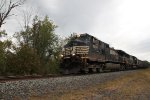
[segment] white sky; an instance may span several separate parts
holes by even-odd
[[[19,8],[13,11],[16,15],[7,20],[5,25],[2,27],[7,30],[8,34],[11,35],[17,31],[18,31],[22,28],[21,27],[18,23],[22,23],[22,16],[20,16],[21,10],[22,9],[27,9],[27,10],[31,8],[37,9],[38,13],[41,16],[47,15],[49,16],[51,20],[53,20],[58,27],[55,32],[61,36],[67,36],[74,32],[79,33],[88,33],[107,43],[108,43],[113,47],[117,49],[121,49],[143,60],[147,60],[150,61],[150,5],[150,0],[27,0],[26,4]]]

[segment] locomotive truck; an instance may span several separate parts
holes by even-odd
[[[95,37],[86,33],[84,34],[80,34],[80,36],[77,36],[70,40],[64,47],[62,51],[60,69],[63,74],[79,73],[81,72],[85,73],[98,72],[102,72],[106,70],[124,70],[129,69],[142,68],[142,61],[138,59],[134,56],[130,55],[124,51],[122,50],[117,50],[113,48],[110,47],[109,44],[105,43],[106,42],[101,41]]]

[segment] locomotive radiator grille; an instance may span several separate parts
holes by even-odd
[[[89,46],[74,46],[72,47],[64,48],[63,55],[67,56],[75,54],[88,54],[89,50]]]
[[[71,47],[67,47],[69,48],[64,48],[63,55],[67,55],[65,56],[70,55],[71,55],[72,49]]]
[[[89,46],[74,46],[75,53],[78,54],[88,54],[89,50]]]

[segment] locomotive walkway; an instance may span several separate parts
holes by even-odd
[[[27,100],[91,100],[108,99],[112,99],[114,98],[115,100],[120,97],[121,100],[124,96],[128,99],[130,99],[134,94],[134,92],[136,96],[132,98],[138,99],[137,98],[137,94],[139,98],[143,98],[143,97],[148,100],[147,98],[149,98],[150,100],[150,96],[146,93],[150,93],[150,85],[148,88],[144,87],[145,88],[141,87],[142,84],[147,85],[149,81],[150,84],[150,76],[148,77],[147,75],[149,70],[150,73],[150,69],[142,69],[140,70],[134,70],[126,71],[114,72],[95,74],[76,76],[72,76],[60,77],[41,79],[29,80],[9,81],[2,83],[0,83],[0,99],[9,100],[18,100],[22,99]],[[148,82],[142,79],[146,78],[149,79]],[[146,90],[146,92],[141,92],[144,94],[140,94],[140,91],[143,91]],[[138,84],[133,84],[136,82]],[[144,99],[140,99],[138,100],[142,100]],[[135,88],[138,87],[140,88]]]

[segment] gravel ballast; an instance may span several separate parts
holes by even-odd
[[[54,78],[38,79],[32,80],[25,80],[13,81],[0,83],[0,100],[2,99],[7,100],[20,99],[24,100],[28,100],[30,96],[41,96],[47,93],[59,93],[57,92],[63,93],[61,92],[72,90],[85,88],[89,86],[94,85],[110,80],[114,79],[121,76],[126,75],[134,71],[121,71],[119,72],[102,73],[100,74],[92,74],[88,75],[74,76],[58,77]]]

